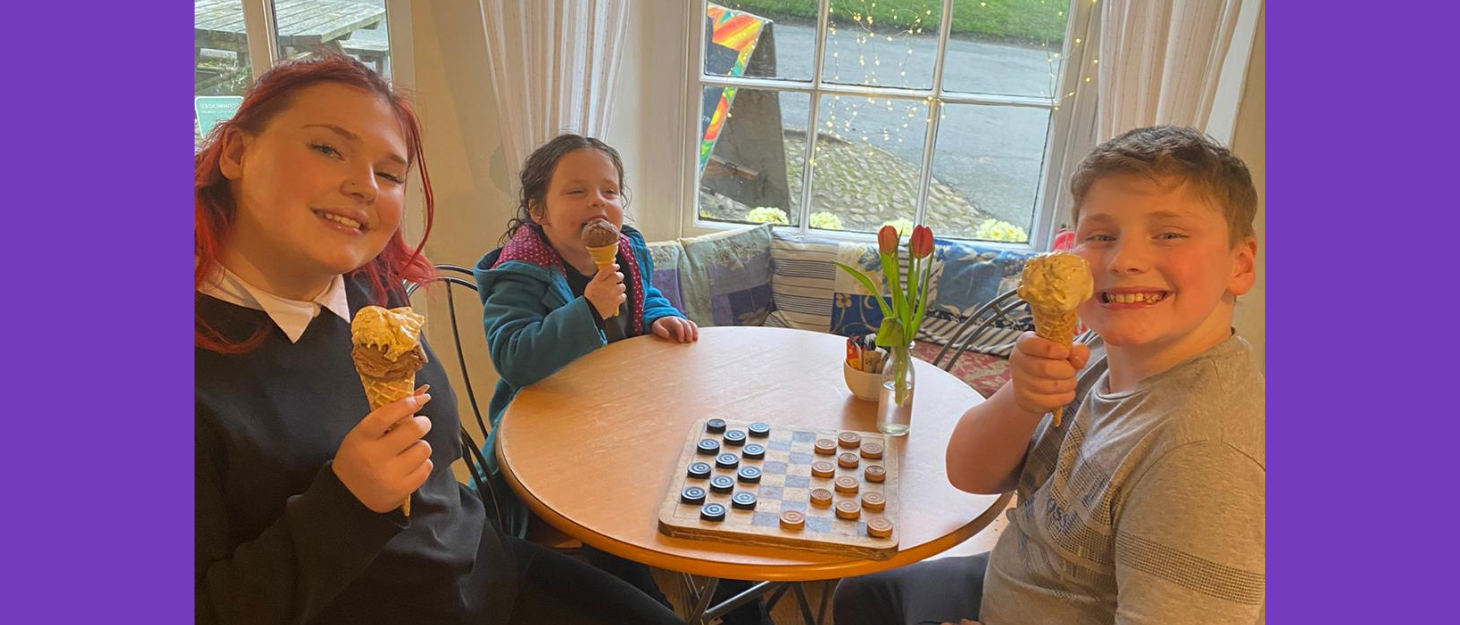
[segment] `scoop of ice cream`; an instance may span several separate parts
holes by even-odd
[[[363,376],[386,380],[403,378],[412,374],[421,369],[428,360],[420,345],[392,360],[386,357],[384,348],[379,346],[356,344],[352,350],[352,358],[358,373]]]
[[[1064,252],[1052,252],[1030,259],[1024,267],[1018,292],[1019,297],[1039,308],[1064,312],[1074,311],[1079,304],[1093,295],[1093,279],[1087,262],[1078,256]]]
[[[394,362],[406,354],[418,349],[420,345],[420,331],[425,318],[408,307],[402,307],[388,310],[377,306],[367,306],[357,311],[351,325],[352,337],[352,344],[356,346],[369,346],[378,348],[385,359]]]
[[[586,224],[582,230],[582,238],[587,247],[602,247],[611,245],[619,241],[619,230],[606,220],[599,219]]]

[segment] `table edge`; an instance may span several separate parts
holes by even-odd
[[[503,462],[498,466],[509,485],[534,514],[560,531],[591,546],[614,555],[662,569],[710,577],[758,581],[815,581],[871,574],[920,562],[961,544],[989,526],[1007,507],[1014,494],[1011,490],[1004,493],[982,513],[953,532],[915,548],[900,551],[888,560],[857,559],[798,565],[765,565],[725,562],[693,557],[672,555],[648,549],[593,531],[574,522],[544,504],[523,485],[507,463]],[[497,455],[501,457],[501,437],[495,444]]]

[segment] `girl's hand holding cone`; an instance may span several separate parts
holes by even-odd
[[[623,282],[624,276],[619,270],[619,266],[615,263],[601,268],[584,290],[584,296],[599,314],[600,318],[605,319],[611,318],[617,314],[621,305],[626,301],[626,287]]]
[[[426,481],[433,469],[430,444],[422,439],[431,428],[431,421],[423,416],[413,416],[414,412],[431,400],[430,394],[415,394],[372,411],[346,435],[335,455],[331,468],[343,485],[367,508],[378,513],[386,513],[396,508]]]

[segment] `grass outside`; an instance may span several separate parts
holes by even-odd
[[[1069,2],[1065,0],[955,0],[952,15],[951,33],[976,36],[1000,40],[1058,45],[1063,43]],[[941,16],[941,0],[830,0],[833,19],[841,25],[853,20],[876,31],[885,33],[888,26],[903,30],[921,27],[924,33],[936,33]],[[716,4],[774,19],[797,18],[813,21],[817,16],[818,0],[722,0]]]

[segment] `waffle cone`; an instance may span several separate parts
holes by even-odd
[[[586,248],[600,272],[603,268],[615,263],[619,245],[616,241],[614,244],[607,246],[594,247],[590,246]],[[617,310],[603,316],[605,318],[611,318],[617,315]]]
[[[1031,310],[1034,320],[1036,334],[1042,338],[1063,346],[1072,347],[1078,324],[1077,314],[1073,311],[1058,311],[1031,306]],[[1063,406],[1053,410],[1053,425],[1057,428],[1060,424]]]
[[[586,247],[589,253],[598,269],[601,269],[614,263],[618,252],[619,246],[618,242],[608,246],[594,247]]]
[[[385,405],[405,398],[414,393],[415,385],[415,373],[405,377],[392,379],[375,378],[361,375],[360,378],[372,411]],[[403,502],[401,507],[404,515],[409,517],[411,504],[409,495]]]

